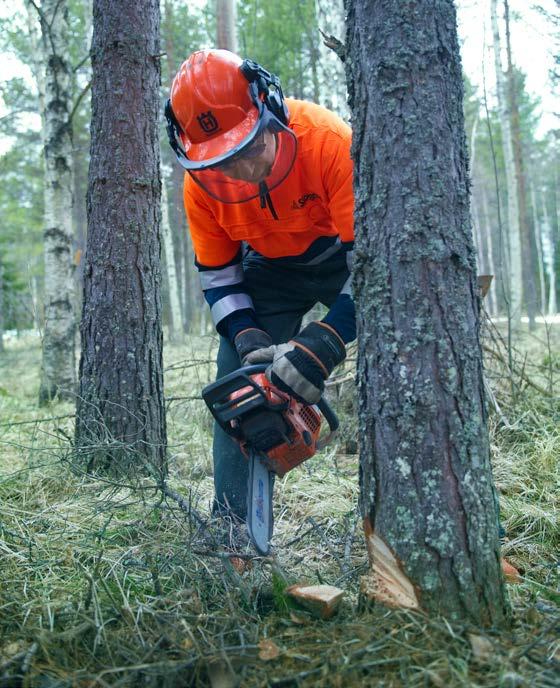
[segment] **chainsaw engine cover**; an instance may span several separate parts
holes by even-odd
[[[268,467],[280,477],[314,455],[321,425],[321,416],[315,409],[292,398],[275,387],[263,373],[251,376],[262,392],[267,402],[261,408],[252,410],[237,420],[242,451],[248,457],[251,449],[257,450]],[[246,396],[246,390],[242,389],[231,395],[231,400]]]
[[[252,411],[239,421],[241,433],[245,440],[245,444],[260,452],[266,452],[286,442],[290,433],[290,429],[283,416],[279,411],[264,410]]]

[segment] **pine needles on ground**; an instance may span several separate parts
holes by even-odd
[[[512,371],[497,336],[485,340],[498,356],[488,355],[492,447],[505,531],[504,553],[522,572],[522,584],[509,587],[514,612],[512,628],[506,633],[486,633],[413,614],[369,607],[359,595],[359,579],[368,564],[357,512],[358,458],[353,452],[352,376],[341,374],[329,392],[339,397],[338,408],[347,409],[340,442],[276,483],[276,557],[264,559],[248,555],[234,559],[220,545],[224,534],[208,516],[212,493],[210,446],[211,422],[197,394],[213,374],[212,339],[193,339],[192,351],[209,351],[207,356],[173,348],[167,351],[166,390],[171,461],[167,496],[147,477],[123,487],[114,480],[83,476],[71,468],[73,410],[69,404],[53,406],[50,419],[35,407],[39,353],[37,344],[23,339],[0,358],[2,419],[0,430],[0,686],[296,686],[493,686],[550,688],[557,686],[560,667],[559,525],[560,475],[559,336],[540,332],[542,342],[526,337],[522,343],[531,355],[518,354]],[[331,621],[316,621],[287,602],[284,587],[295,580],[337,585],[348,591],[341,612]]]

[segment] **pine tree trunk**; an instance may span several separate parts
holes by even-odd
[[[556,284],[556,264],[555,247],[552,229],[545,200],[545,194],[542,195],[543,218],[542,236],[543,254],[543,259],[549,282],[549,293],[546,310],[548,315],[555,315],[557,311]]]
[[[55,398],[74,400],[76,379],[75,368],[75,324],[73,278],[72,220],[72,174],[71,167],[72,147],[70,75],[70,66],[68,62],[68,9],[65,0],[45,0],[41,6],[42,59],[45,70],[44,89],[44,138],[45,183],[44,194],[45,209],[44,246],[45,270],[44,293],[44,327],[39,404],[45,404]]]
[[[175,343],[180,343],[183,339],[183,333],[181,307],[179,299],[179,286],[177,276],[172,235],[169,219],[167,189],[165,182],[162,182],[162,229],[163,243],[165,255],[165,262],[167,270],[167,279],[169,290],[170,318],[169,331],[170,340]]]
[[[491,0],[491,15],[493,35],[497,93],[503,144],[503,148],[508,204],[509,271],[508,280],[508,316],[515,322],[520,321],[523,295],[523,284],[520,221],[518,201],[518,186],[514,161],[510,114],[508,104],[507,87],[502,66],[500,37],[497,13],[497,0]]]
[[[533,181],[530,185],[531,204],[532,212],[534,237],[537,253],[537,257],[538,261],[537,266],[540,290],[540,311],[544,314],[546,310],[546,288],[544,272],[544,268],[542,244],[542,231],[541,224],[539,220],[536,196],[536,194]]]
[[[319,40],[319,47],[318,74],[320,93],[320,103],[337,112],[347,119],[349,114],[347,105],[345,76],[343,63],[333,50],[325,45],[324,40]],[[315,12],[319,29],[328,36],[332,35],[340,41],[344,41],[345,21],[344,5],[343,0],[315,0]]]
[[[488,264],[488,273],[495,276],[491,283],[488,295],[488,307],[487,309],[491,316],[497,316],[499,311],[498,305],[497,286],[497,277],[494,256],[494,244],[492,236],[492,225],[489,218],[488,203],[487,194],[484,186],[481,191],[482,201],[482,212],[484,223],[484,228],[483,233],[486,239]]]
[[[84,271],[84,292],[81,328],[82,350],[76,432],[77,459],[89,469],[160,473],[165,467],[166,428],[163,389],[160,252],[159,224],[161,192],[158,129],[160,73],[159,54],[159,3],[155,0],[139,0],[133,3],[94,0],[93,11],[94,31],[92,45],[92,139],[87,202],[88,232]]]
[[[3,258],[0,254],[0,353],[4,352],[4,307],[5,296],[4,291],[4,271]]]
[[[173,155],[170,155],[171,165],[171,215],[170,220],[175,262],[175,271],[177,278],[179,297],[181,308],[181,322],[175,324],[176,329],[180,326],[183,333],[187,331],[186,323],[188,322],[188,304],[186,304],[185,275],[184,236],[187,232],[182,196],[184,173],[181,168],[177,165]],[[179,65],[176,58],[172,27],[175,20],[171,3],[167,0],[164,5],[166,29],[165,34],[165,41],[167,72],[168,83],[171,84]]]
[[[236,4],[235,0],[216,0],[217,40],[217,48],[224,49],[237,53],[236,8]]]
[[[533,240],[527,207],[526,177],[524,159],[522,148],[520,118],[512,59],[508,0],[504,0],[506,36],[507,72],[508,102],[510,115],[516,186],[520,227],[523,285],[523,290],[529,321],[529,329],[534,331],[537,308],[537,296],[534,275],[534,266],[536,262],[536,251]]]
[[[396,4],[393,0],[348,0],[347,66],[353,121],[353,156],[355,161],[356,239],[354,254],[354,294],[357,310],[361,488],[361,505],[370,559],[370,573],[361,581],[364,594],[390,605],[419,609],[477,623],[499,625],[506,619],[506,600],[500,565],[497,500],[491,474],[479,335],[479,304],[469,211],[467,158],[462,105],[462,77],[453,0],[419,0]]]

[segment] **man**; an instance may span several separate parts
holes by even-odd
[[[307,403],[317,403],[333,368],[345,359],[345,344],[355,339],[355,313],[350,291],[349,268],[353,243],[352,163],[350,156],[351,130],[343,121],[320,105],[284,98],[278,79],[257,64],[223,50],[203,50],[190,55],[175,77],[166,110],[170,143],[185,170],[184,201],[202,286],[220,337],[218,378],[246,364],[270,362],[266,375],[281,389]],[[216,425],[214,439],[215,508],[245,519],[248,466],[237,445]],[[300,329],[303,316],[319,301],[330,308],[325,318]]]

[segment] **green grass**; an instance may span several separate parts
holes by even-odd
[[[520,349],[513,377],[499,364],[488,359],[488,375],[499,411],[491,407],[490,428],[495,477],[501,500],[502,520],[507,532],[504,553],[522,572],[522,584],[509,587],[513,610],[512,629],[484,632],[490,643],[486,656],[477,656],[467,627],[453,626],[441,620],[369,606],[359,593],[359,579],[368,566],[358,514],[358,456],[344,453],[355,432],[350,383],[343,383],[338,408],[346,409],[340,442],[277,482],[275,501],[275,560],[253,560],[252,567],[240,575],[214,544],[219,533],[210,521],[204,530],[171,499],[163,499],[147,478],[126,489],[102,478],[92,479],[71,470],[72,406],[58,403],[46,411],[36,407],[40,354],[37,341],[18,341],[0,359],[0,686],[253,686],[469,686],[540,687],[557,686],[560,667],[558,568],[560,487],[560,401],[538,392],[523,379],[558,388],[560,342],[548,346],[541,330],[538,339],[525,335],[518,339]],[[170,452],[170,487],[180,493],[205,520],[212,497],[210,419],[201,402],[192,398],[213,375],[213,338],[193,338],[183,347],[166,347],[166,389]],[[348,591],[341,610],[332,621],[316,621],[292,609],[283,592],[286,583],[298,580],[336,584]],[[272,641],[279,651],[274,659],[262,659],[263,641]]]

